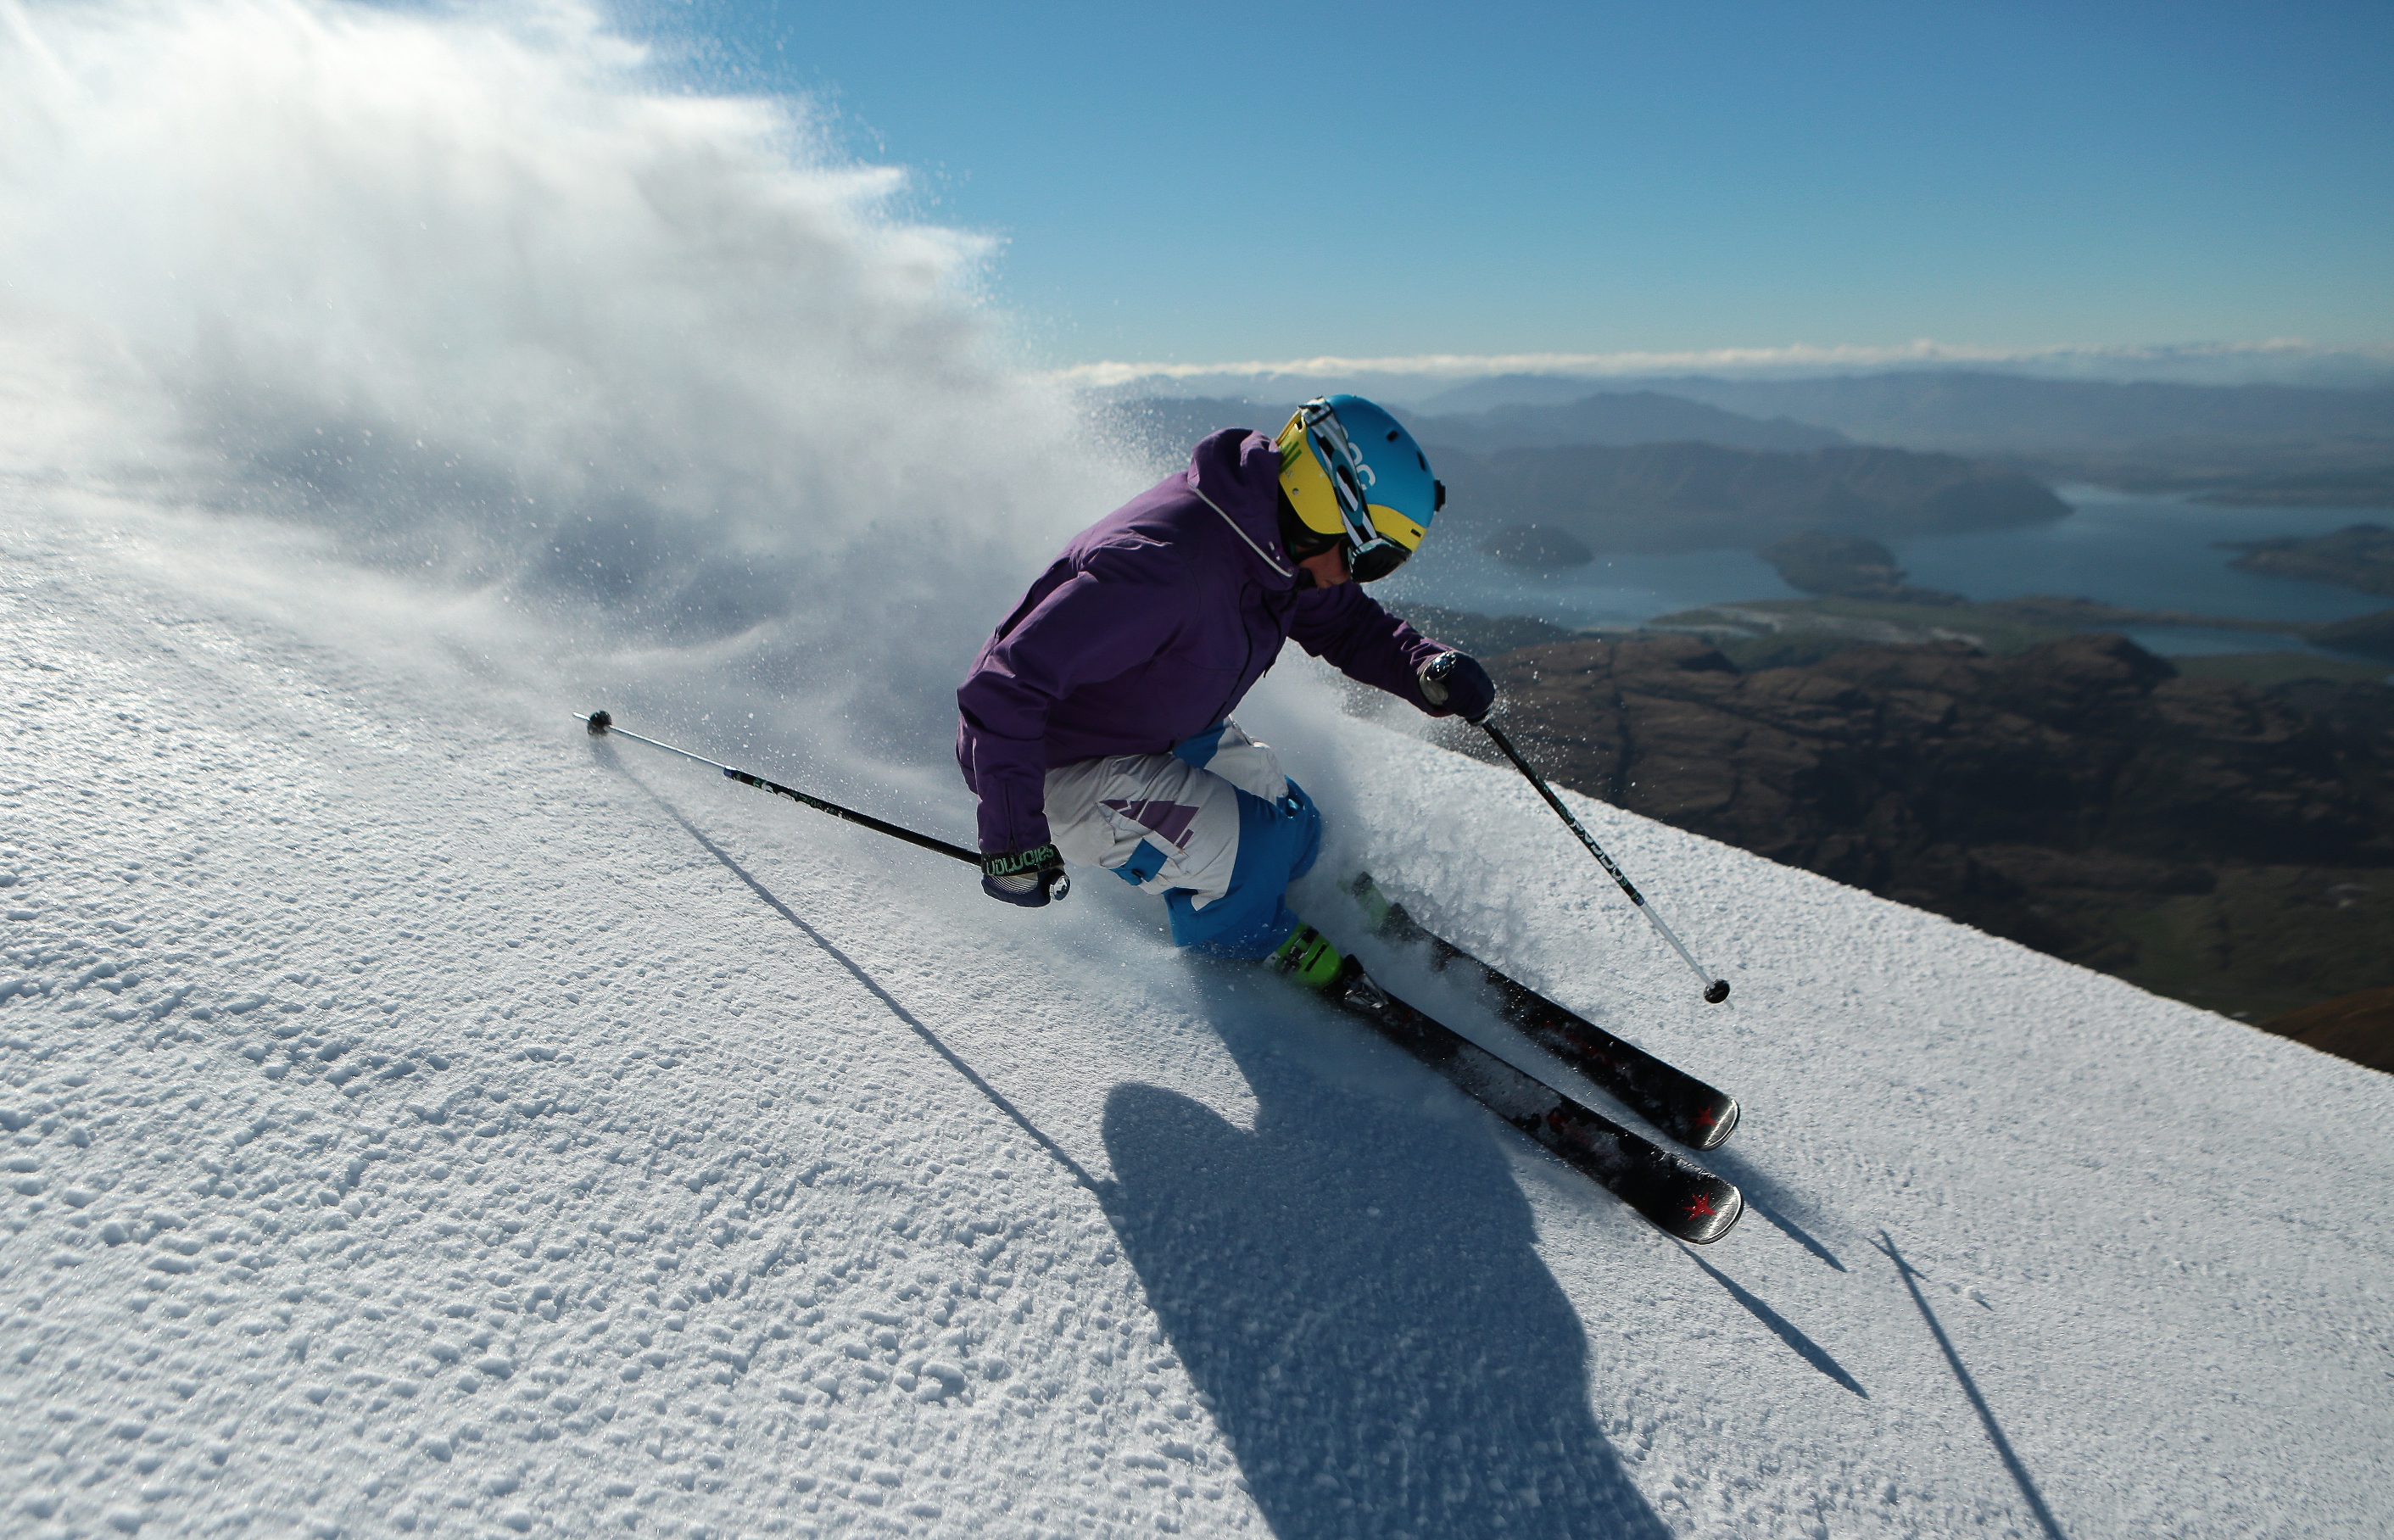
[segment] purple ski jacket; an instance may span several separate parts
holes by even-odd
[[[1387,612],[1352,582],[1323,590],[1282,548],[1278,518],[1278,451],[1267,436],[1228,428],[1199,442],[1189,465],[1076,536],[1039,577],[985,645],[959,690],[958,757],[965,779],[979,798],[979,834],[983,851],[1031,849],[1049,841],[1043,786],[1048,768],[1102,756],[1164,753],[1227,718],[1290,638],[1355,678],[1402,697],[1431,715],[1447,715],[1422,697],[1415,670],[1446,649]]]

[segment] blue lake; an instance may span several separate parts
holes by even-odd
[[[2090,487],[2058,488],[2073,510],[2069,518],[2032,526],[1888,543],[1914,584],[1982,600],[2044,595],[2084,598],[2128,607],[2300,623],[2342,619],[2394,607],[2394,600],[2334,586],[2245,573],[2228,565],[2236,554],[2214,543],[2322,534],[2358,522],[2394,522],[2386,510],[2337,508],[2228,508]],[[1803,597],[1750,551],[1716,551],[1600,556],[1592,565],[1553,573],[1531,573],[1505,565],[1461,540],[1449,546],[1432,538],[1420,558],[1379,587],[1384,596],[1495,614],[1526,614],[1573,627],[1635,625],[1668,612],[1717,602]],[[2308,647],[2295,637],[2212,628],[2139,627],[2131,634],[2151,651],[2181,654]]]

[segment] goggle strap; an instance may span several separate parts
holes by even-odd
[[[1368,501],[1351,468],[1361,461],[1334,410],[1323,401],[1300,406],[1299,416],[1303,440],[1333,487],[1335,503],[1348,541],[1347,565],[1360,582],[1388,576],[1407,560],[1414,552],[1379,533],[1368,515]],[[1361,565],[1378,565],[1373,559],[1391,554],[1394,559],[1367,577],[1358,570]],[[1443,507],[1445,488],[1436,482],[1436,508]]]
[[[1368,519],[1361,489],[1354,480],[1350,465],[1359,458],[1334,411],[1327,406],[1309,406],[1301,410],[1306,441],[1332,485],[1338,512],[1348,538],[1360,547],[1386,540]]]

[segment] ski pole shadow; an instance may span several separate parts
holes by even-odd
[[[1302,1034],[1335,1031],[1298,1001],[1201,980],[1208,1009],[1257,1103],[1252,1133],[1182,1094],[1137,1082],[1117,1086],[1108,1099],[1102,1131],[1114,1175],[1110,1207],[1115,1230],[1177,1353],[1207,1402],[1263,1516],[1280,1540],[1409,1535],[1454,1540],[1528,1534],[1662,1540],[1668,1531],[1629,1478],[1589,1408],[1589,1344],[1578,1316],[1536,1252],[1532,1215],[1499,1144],[1503,1132],[1477,1110],[1388,1087],[1385,1060],[1359,1061],[1360,1085],[1335,1083],[1308,1069]]]
[[[1917,1283],[1927,1275],[1919,1273],[1900,1252],[1888,1231],[1881,1230],[1879,1240],[1872,1244],[1892,1261],[1921,1315],[1927,1322],[1952,1371],[1982,1424],[1995,1450],[2049,1540],[2068,1540],[2066,1535],[1965,1365]]]
[[[1726,1148],[1704,1152],[1699,1159],[1722,1177],[1737,1184],[1749,1210],[1772,1225],[1824,1264],[1840,1272],[1850,1271],[1832,1250],[1788,1216],[1789,1196],[1778,1181],[1757,1171],[1739,1152]]]
[[[662,795],[621,763],[612,745],[600,742],[593,744],[593,752],[647,795],[705,851],[767,905],[848,974],[1059,1165],[1081,1185],[1104,1196],[1100,1183],[848,954],[775,895]]]
[[[1868,1391],[1825,1349],[1765,1302],[1682,1243],[1682,1247],[1691,1260],[1809,1365],[1858,1397],[1868,1400]]]

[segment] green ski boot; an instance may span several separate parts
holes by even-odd
[[[1302,925],[1267,959],[1277,970],[1289,974],[1304,984],[1318,990],[1326,989],[1338,979],[1345,959],[1331,943],[1310,926]]]

